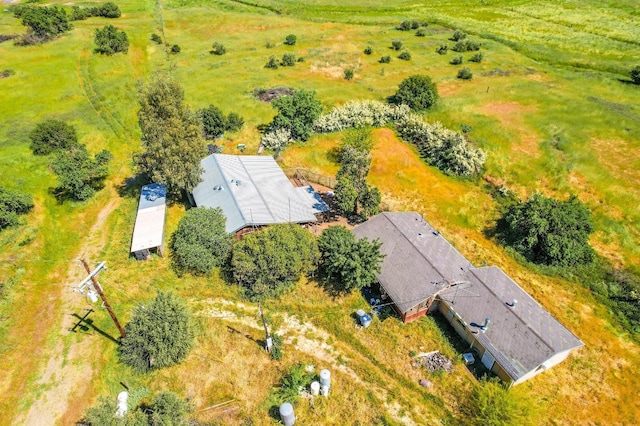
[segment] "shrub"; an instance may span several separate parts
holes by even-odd
[[[238,114],[234,113],[230,113],[227,118],[226,123],[225,130],[228,131],[237,131],[241,129],[243,127],[244,123],[244,119]]]
[[[464,32],[460,30],[455,30],[450,40],[458,42],[466,38],[467,36],[468,35]]]
[[[399,59],[407,61],[411,60],[411,54],[407,51],[403,51],[398,57]]]
[[[379,61],[379,63],[390,63],[391,59],[392,58],[388,55],[384,56],[382,56]]]
[[[315,131],[324,133],[341,131],[350,128],[379,127],[386,125],[387,123],[394,122],[405,119],[408,115],[411,109],[406,105],[390,105],[374,100],[366,100],[362,101],[350,101],[339,107],[334,108],[327,114],[320,116],[315,122],[313,127]]]
[[[161,38],[158,34],[154,33],[151,36],[151,41],[155,42],[155,43],[160,45],[163,43]]]
[[[101,29],[97,28],[95,31],[95,36],[94,41],[97,46],[94,52],[102,54],[111,55],[119,52],[126,53],[128,52],[129,43],[128,38],[125,32],[111,25],[107,25]]]
[[[402,31],[407,31],[411,30],[411,21],[404,21],[395,29]]]
[[[27,213],[33,209],[34,205],[32,195],[18,191],[12,191],[0,186],[0,230],[8,227],[17,225],[19,222],[19,216]]]
[[[298,281],[302,275],[311,271],[317,262],[319,254],[315,237],[305,229],[296,224],[287,223],[274,225],[260,231],[249,234],[233,246],[232,261],[233,278],[244,288],[250,300],[261,300],[271,297],[277,297],[292,288]]]
[[[297,90],[290,96],[283,96],[276,99],[271,102],[272,106],[278,110],[278,114],[274,118],[270,126],[270,130],[274,130],[279,128],[288,129],[291,133],[292,139],[297,140],[306,141],[310,136],[313,124],[320,115],[323,107],[313,91]]]
[[[401,82],[396,93],[389,98],[390,103],[397,104],[406,104],[413,110],[419,111],[428,109],[435,104],[439,97],[436,85],[429,76],[419,75],[414,75],[407,78]]]
[[[421,156],[430,164],[438,168],[446,174],[461,176],[471,176],[480,173],[487,156],[481,149],[475,147],[461,134],[445,128],[439,123],[429,124],[420,117],[412,115],[397,124],[398,132],[403,139],[416,145]]]
[[[0,72],[0,79],[5,78],[11,77],[11,76],[15,75],[15,71],[11,69],[5,69],[1,71]]]
[[[397,51],[401,50],[403,46],[403,42],[399,40],[393,40],[392,43],[391,47],[392,49]]]
[[[72,6],[72,11],[71,15],[70,20],[75,21],[79,21],[84,20],[90,17],[91,15],[90,11],[89,10],[84,8],[80,8],[79,6]]]
[[[463,40],[457,42],[452,49],[452,50],[457,52],[476,51],[480,49],[480,44],[477,42],[469,40]]]
[[[179,222],[177,230],[173,233],[170,244],[172,256],[172,267],[180,274],[188,272],[198,275],[208,274],[213,268],[224,264],[227,260],[231,247],[231,237],[225,230],[226,219],[221,209],[193,208],[188,210]]]
[[[482,62],[483,58],[483,54],[481,53],[477,53],[473,55],[472,56],[469,60],[472,62],[478,63]]]
[[[223,44],[218,42],[214,42],[212,46],[212,50],[209,52],[212,54],[219,55],[223,55],[227,52],[226,48]]]
[[[265,65],[264,67],[270,69],[277,69],[278,67],[278,62],[275,56],[270,56],[269,60],[268,61]]]
[[[638,65],[636,66],[630,70],[630,77],[633,83],[639,85],[640,85],[640,65]]]
[[[101,189],[108,174],[108,165],[113,156],[106,150],[101,151],[92,159],[85,145],[76,145],[68,150],[60,150],[56,156],[52,161],[50,166],[52,170],[57,176],[58,180],[58,184],[54,191],[57,197],[62,199],[67,198],[82,201],[92,197],[97,190]]]
[[[442,55],[446,54],[448,50],[448,46],[446,45],[440,45],[436,50],[437,53],[441,55]]]
[[[121,12],[119,8],[115,3],[111,2],[107,2],[100,6],[91,8],[90,10],[93,16],[97,16],[109,18],[117,18],[121,16]]]
[[[300,57],[297,59],[298,60],[296,61],[301,63],[305,61],[305,58],[304,57]]]
[[[267,49],[271,49],[271,48],[275,47],[275,44],[272,42],[268,40],[265,44],[265,46]]]
[[[293,141],[291,135],[291,131],[287,129],[278,128],[264,134],[261,139],[261,145],[265,148],[277,152],[281,151],[285,147]]]
[[[191,323],[191,317],[185,301],[173,293],[158,292],[157,297],[146,306],[139,304],[134,310],[132,319],[125,327],[126,336],[121,340],[121,344],[118,349],[120,360],[138,372],[143,373],[153,370],[172,366],[184,360],[193,347],[194,333]]]
[[[288,35],[287,35],[284,42],[285,45],[289,45],[291,46],[296,44],[297,40],[297,39],[296,35],[292,34]]]
[[[590,211],[576,196],[572,196],[566,201],[559,201],[539,194],[535,194],[525,202],[513,205],[509,208],[498,222],[498,229],[501,240],[504,244],[513,248],[531,262],[546,265],[565,267],[577,266],[591,263],[594,258],[594,252],[589,243],[589,236],[594,230]]]
[[[57,5],[44,7],[25,5],[14,9],[14,16],[21,19],[23,25],[29,27],[29,33],[34,37],[30,40],[35,43],[42,42],[57,36],[71,29],[72,25],[69,21],[66,11],[63,7]]]
[[[283,350],[284,342],[283,337],[278,334],[275,333],[271,334],[272,342],[272,346],[270,354],[271,359],[276,360],[281,360],[283,357]]]
[[[457,74],[457,78],[465,80],[469,80],[472,79],[473,75],[471,71],[468,67],[463,67],[465,68],[460,69]]]
[[[461,56],[455,56],[450,62],[450,64],[455,65],[459,65],[463,63],[463,57]]]
[[[416,31],[416,36],[421,37],[425,37],[427,35],[427,31],[423,28],[421,28]]]
[[[367,46],[364,50],[364,54],[369,55],[371,55],[373,52],[373,48],[371,46]]]
[[[295,54],[291,53],[284,53],[282,57],[281,63],[281,66],[294,66],[295,64]]]
[[[352,80],[354,76],[354,70],[350,68],[345,70],[344,71],[344,78],[347,80]]]
[[[214,105],[210,105],[205,109],[199,110],[198,115],[202,121],[204,138],[209,140],[218,138],[223,134],[226,128],[226,120],[221,110]]]
[[[170,50],[172,54],[175,54],[180,53],[181,49],[179,46],[180,45],[173,45]]]
[[[76,131],[74,127],[62,121],[53,119],[48,119],[37,124],[35,128],[30,132],[29,137],[31,141],[30,148],[34,155],[47,155],[55,151],[62,150],[68,150],[78,145],[78,141]]]

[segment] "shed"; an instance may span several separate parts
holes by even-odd
[[[136,219],[133,232],[131,247],[131,251],[138,260],[144,260],[148,258],[153,250],[160,256],[163,256],[164,231],[164,226],[166,210],[166,190],[165,186],[157,183],[142,186]]]

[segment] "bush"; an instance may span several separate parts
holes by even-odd
[[[268,40],[265,44],[265,47],[268,49],[270,49],[276,46],[275,45],[273,42],[269,41]]]
[[[170,244],[172,255],[172,265],[178,274],[189,272],[198,275],[208,274],[214,267],[221,266],[227,261],[231,248],[232,239],[225,230],[226,218],[220,209],[193,208],[187,211],[180,221],[177,230],[173,233]]]
[[[379,63],[390,63],[391,61],[391,57],[388,55],[384,56],[382,56],[379,61]]]
[[[270,354],[271,359],[276,360],[281,360],[283,357],[283,349],[284,343],[283,338],[278,334],[275,333],[271,334],[272,342],[272,346]]]
[[[466,176],[472,176],[481,172],[486,156],[484,152],[467,141],[463,134],[444,128],[441,123],[429,124],[418,116],[410,116],[405,120],[399,122],[397,126],[399,134],[403,139],[416,145],[421,156],[429,163],[449,175]]]
[[[250,300],[263,300],[270,297],[277,297],[292,288],[304,274],[313,270],[318,259],[319,254],[315,237],[305,229],[296,224],[285,223],[273,225],[263,230],[249,234],[233,246],[232,261],[233,278],[244,288]]]
[[[371,55],[373,52],[373,48],[371,46],[367,46],[364,50],[364,54],[369,55]]]
[[[458,41],[451,50],[458,52],[475,51],[476,51],[480,49],[480,44],[476,42],[469,40],[464,40],[462,41]]]
[[[244,121],[242,117],[238,114],[234,113],[230,113],[227,118],[226,123],[225,129],[226,131],[230,131],[232,132],[240,130],[243,126],[244,125]]]
[[[345,70],[344,71],[344,78],[347,80],[352,80],[354,76],[354,70],[350,68]]]
[[[446,54],[448,50],[448,46],[446,45],[440,45],[436,50],[437,53],[441,55],[442,55]]]
[[[483,54],[481,53],[477,53],[473,55],[472,56],[469,60],[472,62],[478,63],[482,62],[483,58]]]
[[[297,90],[290,96],[282,96],[276,99],[271,102],[272,106],[278,110],[278,114],[274,118],[270,126],[270,130],[274,130],[279,128],[288,129],[291,133],[291,137],[295,140],[306,141],[310,136],[314,122],[320,115],[323,107],[313,91]]]
[[[162,39],[158,34],[154,33],[151,36],[151,41],[155,42],[155,43],[160,45],[163,44]]]
[[[181,49],[179,45],[173,45],[171,48],[170,52],[173,54],[175,54],[180,53]]]
[[[81,201],[91,198],[97,190],[101,189],[108,174],[108,165],[113,157],[106,149],[96,154],[95,159],[91,157],[85,145],[77,145],[68,150],[60,150],[56,156],[52,161],[50,166],[52,170],[57,176],[58,180],[58,184],[54,191],[57,197],[62,199],[66,198]]]
[[[425,37],[427,35],[427,31],[425,29],[421,28],[416,31],[416,36],[421,37]]]
[[[458,42],[466,38],[467,36],[468,35],[464,32],[460,30],[455,30],[450,40]]]
[[[398,57],[399,59],[407,61],[411,60],[411,54],[407,51],[403,51]]]
[[[204,138],[210,140],[215,139],[222,136],[227,126],[227,122],[221,110],[214,105],[210,105],[206,108],[198,111],[198,116],[202,122]]]
[[[296,44],[297,40],[297,39],[296,35],[292,34],[288,35],[287,35],[284,42],[285,45],[289,45],[291,46]]]
[[[404,21],[395,29],[402,31],[407,31],[411,30],[411,21]]]
[[[358,215],[365,220],[369,217],[378,213],[381,197],[378,189],[369,185],[366,180],[370,168],[371,160],[370,152],[361,148],[371,147],[371,132],[367,129],[358,129],[346,135],[347,139],[341,149],[339,160],[341,167],[336,176],[337,183],[335,189],[335,197],[338,208],[346,214]]]
[[[363,101],[350,101],[339,107],[334,108],[327,114],[320,116],[315,122],[313,127],[315,131],[324,133],[341,131],[350,128],[379,127],[386,125],[387,123],[399,121],[405,119],[408,115],[411,109],[406,105],[390,105],[374,100],[367,100]]]
[[[630,70],[630,77],[633,83],[637,85],[640,85],[640,65],[638,65],[636,66]]]
[[[227,52],[226,48],[222,43],[218,42],[214,42],[212,46],[212,50],[210,52],[211,54],[220,55],[218,56],[223,55]]]
[[[403,46],[403,42],[399,40],[393,40],[392,43],[391,47],[392,49],[397,51],[401,50]]]
[[[469,80],[472,79],[473,75],[471,71],[468,67],[463,67],[465,68],[460,69],[457,74],[457,78],[465,80]]]
[[[455,65],[459,65],[463,63],[463,57],[461,56],[455,56],[450,62],[450,64]]]
[[[34,205],[32,195],[18,191],[12,191],[0,186],[0,230],[8,227],[17,225],[19,222],[19,216],[28,213],[33,209]]]
[[[111,2],[107,2],[100,6],[91,8],[90,10],[93,16],[97,16],[109,18],[117,18],[121,16],[121,12],[119,8],[115,3]]]
[[[270,57],[268,61],[265,65],[264,68],[273,69],[277,69],[278,67],[278,62],[275,56],[270,56]]]
[[[397,104],[406,104],[413,110],[419,111],[428,109],[435,104],[439,97],[436,85],[433,82],[430,77],[422,75],[414,75],[407,78],[401,82],[396,93],[389,98],[390,103]]]
[[[72,11],[70,19],[72,21],[79,21],[84,20],[90,17],[91,15],[90,11],[89,10],[85,8],[81,8],[78,6],[72,6]]]
[[[261,139],[261,144],[263,147],[272,151],[279,152],[289,144],[294,141],[291,136],[291,131],[287,129],[278,128],[264,134]]]
[[[539,194],[535,194],[525,202],[516,204],[509,208],[498,222],[498,232],[502,243],[513,248],[531,262],[550,266],[569,267],[590,264],[594,258],[594,252],[589,243],[589,236],[594,230],[591,218],[591,212],[576,196],[572,196],[566,201],[559,201]]]
[[[284,53],[281,62],[281,66],[294,66],[295,64],[295,55],[292,53]]]
[[[47,155],[55,151],[62,150],[68,150],[78,145],[77,135],[74,127],[62,121],[53,119],[48,119],[37,124],[35,128],[30,132],[29,137],[31,141],[30,148],[34,155]]]
[[[119,52],[126,53],[128,52],[129,43],[128,38],[125,32],[111,25],[107,25],[101,29],[96,29],[94,41],[97,46],[94,52],[102,54],[111,55]]]
[[[14,16],[21,19],[23,25],[29,27],[29,32],[33,37],[33,43],[45,41],[70,30],[72,26],[69,20],[65,9],[61,6],[56,5],[44,7],[25,5],[20,5],[22,6],[14,9]]]
[[[15,75],[15,71],[11,69],[5,69],[1,71],[0,72],[0,79],[5,78],[11,77],[11,76]]]

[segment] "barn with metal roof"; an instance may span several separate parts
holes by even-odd
[[[204,171],[201,182],[195,187],[192,193],[195,204],[199,207],[221,208],[227,219],[226,226],[227,232],[234,233],[248,227],[254,227],[287,222],[304,224],[318,221],[315,214],[327,211],[328,207],[311,187],[294,187],[272,156],[243,156],[219,154],[213,154],[200,161]]]
[[[152,250],[162,257],[163,253],[164,233],[164,227],[166,208],[166,187],[160,184],[154,183],[142,187],[137,214],[132,237],[131,251],[139,261],[146,259],[150,256]]]

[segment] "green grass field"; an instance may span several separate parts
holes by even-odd
[[[0,185],[33,193],[36,207],[21,226],[0,232],[0,352],[5,366],[0,374],[0,424],[24,424],[36,408],[55,413],[57,424],[72,424],[102,394],[119,392],[122,380],[156,390],[169,388],[193,399],[197,410],[234,398],[239,410],[222,422],[239,425],[244,416],[257,424],[274,424],[265,404],[269,392],[287,366],[299,361],[337,367],[335,396],[314,407],[300,403],[296,410],[301,423],[345,424],[344,418],[368,424],[401,424],[405,418],[453,421],[474,382],[458,360],[452,375],[433,377],[434,389],[426,392],[415,384],[422,374],[409,366],[409,352],[436,349],[455,357],[454,348],[431,318],[406,326],[393,319],[375,323],[368,334],[354,333],[350,313],[365,303],[356,295],[332,300],[315,282],[302,283],[296,291],[266,305],[273,324],[289,331],[286,357],[278,363],[270,362],[256,343],[228,329],[229,325],[257,340],[262,337],[253,306],[241,300],[236,289],[218,278],[175,277],[166,258],[140,263],[127,257],[137,201],[136,191],[119,191],[133,173],[132,154],[139,150],[136,91],[138,82],[156,71],[170,72],[184,85],[187,103],[195,109],[212,104],[245,117],[245,129],[224,139],[226,153],[235,153],[236,143],[246,143],[249,153],[256,152],[260,136],[255,126],[270,122],[274,110],[251,96],[253,89],[285,86],[315,90],[326,109],[353,99],[386,99],[407,75],[428,73],[437,83],[442,100],[426,117],[458,130],[463,123],[473,127],[470,135],[488,154],[486,175],[501,181],[523,197],[539,191],[563,198],[574,192],[592,209],[597,229],[591,240],[598,253],[617,266],[637,270],[640,263],[640,156],[640,87],[629,84],[626,73],[640,58],[640,16],[634,2],[485,0],[473,5],[459,0],[426,3],[369,0],[346,6],[334,0],[163,1],[117,1],[124,15],[116,20],[93,18],[75,23],[72,32],[42,46],[16,47],[9,41],[0,44],[0,70],[13,69],[16,75],[0,80]],[[522,397],[541,407],[540,423],[632,424],[639,415],[634,392],[640,387],[635,371],[640,364],[640,348],[582,285],[538,274],[517,263],[483,233],[497,215],[497,206],[479,182],[453,180],[421,162],[413,149],[397,139],[389,129],[378,130],[370,180],[382,190],[385,205],[394,210],[418,210],[471,260],[499,265],[585,342],[587,347],[553,370],[515,389]],[[173,289],[189,299],[199,327],[198,346],[184,364],[146,376],[137,376],[117,363],[114,343],[92,330],[70,335],[65,328],[71,314],[82,314],[87,305],[81,297],[64,296],[82,270],[75,261],[81,253],[108,262],[109,271],[103,279],[113,306],[126,322],[134,305],[153,296],[155,289]],[[28,132],[44,118],[60,118],[76,126],[80,139],[93,153],[107,147],[115,156],[106,188],[86,203],[58,203],[49,191],[56,183],[45,158],[30,155]],[[296,145],[283,152],[282,164],[332,175],[338,168],[327,152],[339,143],[340,135],[315,135],[306,145]],[[455,79],[458,67],[448,64],[455,52],[440,56],[435,51],[459,27],[482,44],[482,63],[464,62],[475,74],[470,82]],[[128,54],[103,57],[93,53],[93,30],[109,22],[126,31],[132,44]],[[42,394],[68,383],[83,384],[71,392],[75,402],[42,403]],[[279,58],[288,51],[306,59],[291,68],[263,69],[271,54]],[[406,18],[429,21],[426,38],[394,29]],[[0,35],[25,32],[5,6],[0,13]],[[91,314],[97,328],[114,337],[117,333],[103,309]],[[179,44],[182,52],[174,56],[149,40],[152,33],[163,33],[169,46]],[[78,371],[77,377],[48,367],[55,353]],[[412,54],[411,62],[400,61],[389,45],[399,39]],[[184,210],[178,204],[169,210],[166,236],[174,230]],[[240,315],[234,321],[213,318],[211,307]],[[219,57],[208,52],[215,41],[224,43],[229,53]],[[312,325],[303,331],[286,329],[292,319]],[[296,46],[282,45],[287,34],[297,34]],[[353,67],[355,80],[345,81],[343,71]],[[304,349],[313,344],[328,348],[322,353]],[[382,55],[392,55],[391,64],[377,63]],[[228,307],[226,300],[246,303],[245,307]],[[375,52],[368,57],[361,52],[369,44]],[[201,420],[215,420],[205,412],[198,415]]]

